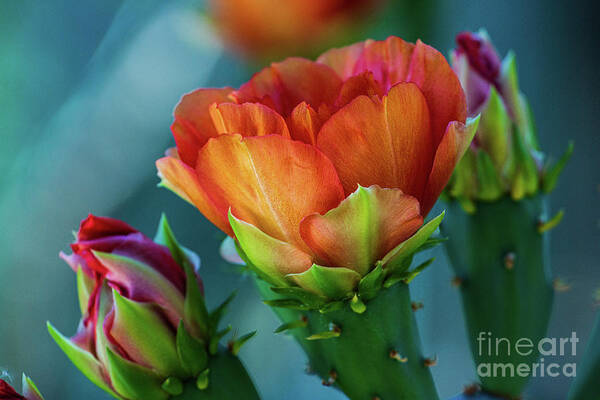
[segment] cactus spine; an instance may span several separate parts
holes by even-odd
[[[473,214],[465,213],[458,201],[452,201],[447,204],[448,217],[441,227],[442,233],[447,236],[446,249],[459,284],[472,354],[476,364],[511,364],[514,369],[521,363],[532,365],[538,358],[537,343],[545,336],[553,302],[553,287],[549,262],[549,237],[546,221],[546,198],[541,194],[517,202],[507,196],[493,203],[479,202]],[[512,376],[492,375],[480,377],[483,390],[510,398],[519,398],[530,377]],[[531,340],[534,345],[530,355],[522,356],[515,352],[514,343],[523,338]],[[496,349],[496,338],[506,338],[512,347],[512,351],[507,351],[506,340]],[[491,353],[488,347],[491,339]]]
[[[438,397],[429,367],[433,362],[422,354],[420,339],[411,303],[408,285],[404,283],[398,283],[388,288],[381,290],[376,297],[367,302],[362,313],[353,311],[347,301],[341,308],[328,312],[316,310],[294,310],[287,308],[273,308],[286,327],[290,325],[289,331],[304,349],[309,359],[309,370],[319,375],[322,379],[324,385],[337,387],[353,400],[434,400]],[[257,280],[260,292],[266,300],[278,298],[263,281]]]

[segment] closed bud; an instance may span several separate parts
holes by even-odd
[[[199,263],[198,257],[178,244],[163,217],[156,239],[152,240],[128,225],[118,220],[91,215],[82,222],[70,255],[60,254],[76,273],[79,302],[82,316],[77,333],[69,340],[49,324],[49,331],[57,343],[77,367],[94,383],[117,398],[132,400],[157,400],[166,399],[182,390],[182,381],[193,380],[208,367],[208,345],[217,328],[219,318],[210,318],[204,303],[202,283],[197,274]]]
[[[480,114],[480,121],[475,138],[469,150],[459,165],[452,180],[448,186],[447,193],[461,202],[467,211],[471,212],[475,210],[474,201],[493,201],[508,193],[515,200],[536,194],[541,188],[548,193],[554,186],[561,170],[570,155],[570,151],[554,166],[545,162],[544,156],[539,149],[534,121],[526,98],[520,91],[518,81],[516,59],[513,53],[509,52],[505,58],[501,59],[486,32],[481,29],[478,33],[464,32],[456,37],[457,48],[452,51],[452,65],[460,80],[466,95],[468,114],[472,117]]]

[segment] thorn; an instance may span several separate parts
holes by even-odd
[[[540,234],[544,233],[556,227],[561,221],[564,215],[564,211],[565,210],[561,209],[550,219],[547,221],[541,220],[543,219],[538,220],[537,229]]]
[[[555,278],[553,281],[553,288],[555,291],[560,293],[569,291],[571,288],[571,284],[564,280],[560,278]]]
[[[424,308],[424,304],[421,302],[411,302],[411,307],[414,313],[415,312],[419,310]]]
[[[457,288],[461,287],[464,282],[463,278],[456,276],[458,277],[454,277],[451,281],[451,284],[452,286]]]
[[[389,357],[398,361],[402,363],[406,363],[408,360],[408,358],[400,355],[396,350],[392,349],[389,353]]]
[[[341,328],[339,326],[332,322],[330,322],[329,327],[330,332],[341,333]]]
[[[510,271],[511,270],[513,270],[515,265],[516,254],[514,252],[510,252],[505,255],[503,260],[505,268]]]
[[[371,400],[381,400],[381,397],[380,397],[376,395],[377,396],[373,396]]]
[[[425,358],[424,361],[424,366],[427,367],[432,367],[437,365],[437,356],[433,357],[435,358]]]
[[[308,323],[308,317],[306,315],[302,315],[300,318],[300,320],[304,323]]]
[[[475,383],[475,384],[468,385],[464,387],[463,394],[466,396],[475,396],[481,389],[479,385]]]
[[[336,371],[332,369],[329,373],[329,377],[326,381],[325,378],[322,382],[323,385],[326,386],[330,386],[336,382],[337,378],[337,373]]]

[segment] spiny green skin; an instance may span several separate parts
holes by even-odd
[[[331,371],[335,371],[335,379],[332,385],[340,389],[352,400],[370,400],[377,398],[384,400],[434,400],[439,399],[429,367],[425,367],[425,358],[422,353],[420,339],[410,299],[408,285],[399,283],[387,289],[383,289],[374,299],[366,303],[366,311],[361,314],[353,313],[348,303],[341,309],[324,314],[316,310],[300,311],[278,308],[274,308],[275,312],[284,323],[298,320],[304,315],[307,319],[307,326],[303,328],[295,328],[290,331],[303,348],[308,356],[311,370],[318,374],[326,383],[331,379]],[[310,341],[305,339],[309,336],[330,330],[331,322],[340,328],[341,332],[339,337]],[[258,279],[259,289],[265,299],[272,299],[276,298],[267,285]],[[406,362],[399,361],[389,356],[393,349],[401,356],[407,358]]]
[[[584,356],[583,362],[579,367],[577,371],[577,377],[572,386],[568,396],[568,400],[590,400],[598,397],[600,381],[600,315],[599,313],[591,337]]]
[[[441,226],[442,233],[449,238],[445,246],[456,276],[463,281],[460,288],[473,357],[477,365],[484,363],[512,363],[516,367],[520,363],[533,364],[538,359],[537,344],[546,333],[553,302],[553,288],[549,260],[549,240],[547,232],[542,234],[538,233],[538,222],[546,218],[546,198],[542,194],[516,202],[507,197],[492,203],[478,202],[475,214],[466,214],[456,200],[447,204],[447,217]],[[530,378],[516,376],[514,377],[481,377],[483,388],[489,392],[502,394],[506,397],[518,398]],[[492,332],[492,351],[495,351],[495,338],[508,338],[512,346],[511,355],[506,354],[506,343],[501,344],[499,356],[486,356],[487,342],[483,342],[483,355],[479,355],[477,338],[481,332]],[[515,352],[514,345],[519,338],[530,338],[536,347],[531,355],[523,357]],[[504,258],[510,253],[514,253],[514,266],[508,269]]]
[[[252,382],[239,358],[226,351],[223,350],[210,358],[208,367],[210,370],[208,387],[202,391],[197,388],[195,380],[189,381],[184,385],[184,392],[180,395],[171,397],[171,400],[259,400],[260,398]]]

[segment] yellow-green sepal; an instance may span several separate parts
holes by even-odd
[[[93,383],[117,399],[122,399],[105,381],[103,377],[103,368],[99,361],[90,353],[79,347],[61,333],[49,322],[47,322],[47,328],[49,333],[56,343],[75,366],[78,369]]]
[[[168,400],[169,394],[162,389],[163,379],[151,370],[129,361],[114,352],[109,348],[107,348],[108,366],[108,371],[113,385],[115,389],[120,395],[129,400]]]

